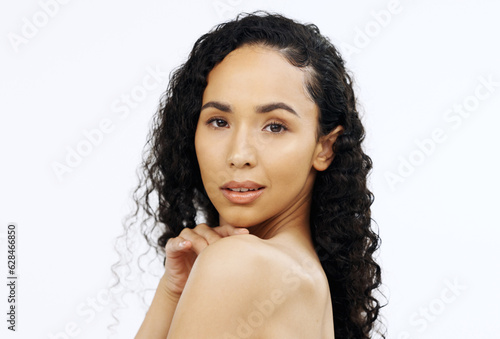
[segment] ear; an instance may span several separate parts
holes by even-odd
[[[339,135],[343,133],[344,129],[342,126],[338,126],[327,135],[321,137],[317,144],[314,158],[313,167],[318,171],[322,171],[326,170],[333,160],[335,155],[333,151],[333,145]]]

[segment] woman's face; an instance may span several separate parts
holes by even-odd
[[[318,107],[307,94],[305,87],[305,71],[293,66],[277,52],[269,48],[258,46],[244,46],[233,51],[209,73],[207,86],[203,95],[202,106],[196,130],[195,147],[204,186],[212,203],[219,212],[221,225],[226,223],[234,226],[247,227],[264,223],[274,220],[279,221],[291,218],[306,206],[308,211],[316,170],[326,169],[322,161],[328,157],[324,142],[317,141]]]

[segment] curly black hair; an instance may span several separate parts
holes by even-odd
[[[320,34],[318,27],[312,24],[302,24],[278,14],[257,12],[249,14],[240,14],[236,19],[219,25],[196,41],[187,61],[171,74],[169,85],[162,99],[149,134],[139,182],[134,194],[137,209],[135,215],[141,207],[153,222],[149,227],[144,220],[141,224],[141,232],[158,253],[162,253],[169,238],[178,236],[184,227],[195,228],[198,213],[202,213],[208,225],[218,226],[219,214],[209,199],[202,182],[194,144],[195,132],[209,72],[232,51],[244,45],[257,45],[269,47],[279,52],[293,65],[307,70],[307,91],[319,108],[319,137],[327,134],[340,125],[345,129],[333,145],[335,157],[328,169],[317,173],[313,190],[310,223],[314,245],[328,279],[333,309],[335,334],[336,338],[368,338],[375,331],[381,305],[375,295],[381,284],[381,269],[374,259],[374,253],[380,245],[380,238],[372,228],[370,208],[374,197],[367,187],[367,177],[372,167],[372,161],[363,151],[361,146],[365,133],[357,111],[351,76],[347,72],[342,58],[329,39]]]

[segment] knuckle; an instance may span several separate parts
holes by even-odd
[[[206,230],[211,228],[207,225],[208,224],[202,223],[200,225],[199,223],[196,227],[197,229],[201,229]]]
[[[167,241],[166,245],[164,246],[166,247],[171,246],[172,242],[176,240],[173,240],[176,238],[169,238]]]
[[[174,247],[174,244],[177,238],[169,238],[164,248],[166,252],[167,251],[172,251]]]
[[[192,232],[192,229],[188,228],[184,228],[179,234],[179,236],[184,236],[188,234],[192,234],[193,230]]]

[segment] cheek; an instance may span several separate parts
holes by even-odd
[[[302,178],[310,173],[312,166],[312,161],[315,145],[310,141],[304,141],[305,138],[298,138],[294,140],[289,140],[278,145],[266,148],[262,153],[262,162],[269,176],[273,176],[275,180],[287,183],[300,182]]]
[[[195,147],[196,153],[201,171],[208,165],[211,163],[207,161],[213,156],[213,150],[217,147],[213,147],[208,135],[202,125],[201,127],[198,125],[195,135]]]
[[[204,187],[209,197],[213,196],[219,192],[219,185],[227,181],[226,174],[220,166],[222,160],[221,155],[220,148],[215,145],[203,135],[203,132],[195,135],[195,148],[201,175]]]
[[[202,142],[203,138],[203,136],[201,136],[199,132],[196,132],[195,137],[195,147],[196,155],[200,169],[201,177],[202,175],[203,182],[205,182],[206,173],[205,175],[205,173],[207,169],[207,159],[209,155],[206,153],[210,151],[210,150],[206,145],[206,144]]]

